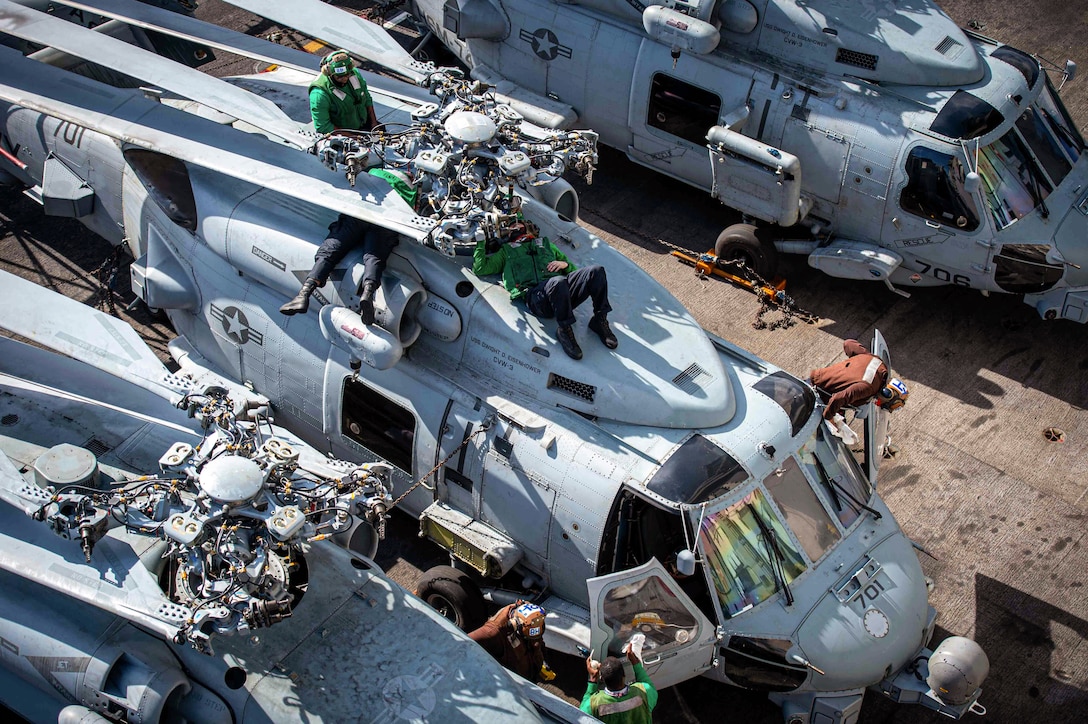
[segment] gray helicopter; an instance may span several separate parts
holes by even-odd
[[[887,413],[863,409],[867,459],[864,468],[825,423],[816,392],[800,379],[705,331],[667,290],[577,222],[577,197],[560,172],[593,170],[596,134],[535,128],[514,106],[522,102],[446,70],[419,73],[427,91],[375,77],[371,86],[383,125],[396,132],[312,134],[304,94],[317,59],[145,6],[112,0],[89,4],[115,19],[139,12],[142,26],[277,63],[277,70],[222,82],[112,38],[0,0],[0,9],[19,19],[0,28],[12,36],[134,75],[164,90],[116,88],[9,51],[0,53],[2,132],[11,156],[5,169],[41,198],[47,212],[71,215],[132,254],[132,284],[147,306],[166,311],[179,335],[169,348],[179,363],[236,380],[268,398],[279,423],[318,449],[352,461],[388,461],[397,506],[419,519],[422,535],[450,552],[452,563],[426,575],[417,592],[465,629],[480,621],[486,603],[532,598],[548,610],[547,646],[574,655],[617,653],[635,632],[647,635],[644,661],[661,688],[701,674],[732,685],[769,693],[792,722],[856,717],[866,688],[955,717],[986,711],[978,701],[989,664],[977,643],[955,636],[930,647],[936,620],[916,553],[873,487],[887,431]],[[478,244],[501,240],[512,223],[531,223],[578,264],[606,266],[619,349],[589,345],[581,362],[562,355],[552,326],[514,305],[501,285],[472,275],[469,252]],[[314,244],[339,212],[400,233],[376,299],[376,324],[363,325],[358,314],[361,253],[347,256],[308,313],[285,317],[278,310],[311,266]],[[273,18],[367,57],[396,55],[376,36],[352,46],[341,30],[361,21],[320,3],[294,3],[295,12]],[[363,170],[373,159],[387,165],[412,164],[433,215],[419,215]],[[877,332],[872,349],[889,361],[887,347]],[[94,346],[97,333],[88,328],[75,343]],[[393,62],[403,76],[416,72],[410,60]]]
[[[511,674],[436,612],[386,577],[373,561],[390,504],[388,464],[351,464],[322,454],[267,419],[268,400],[228,380],[186,368],[171,374],[126,323],[3,272],[0,292],[7,316],[0,322],[69,357],[0,336],[0,521],[1,641],[0,702],[29,721],[136,722],[178,721],[227,722],[393,720],[436,715],[447,721],[581,721],[578,709]],[[90,328],[98,330],[93,347],[73,342]]]
[[[413,0],[414,9],[434,34],[484,81],[548,98],[542,119],[587,125],[635,162],[705,191],[745,215],[745,222],[724,228],[713,247],[720,264],[741,260],[761,277],[772,278],[779,253],[805,254],[810,265],[834,277],[881,281],[899,295],[912,287],[952,284],[980,290],[1021,294],[1045,318],[1088,322],[1088,162],[1081,160],[1085,144],[1056,91],[1076,73],[1071,60],[1062,68],[955,24],[929,0]]]

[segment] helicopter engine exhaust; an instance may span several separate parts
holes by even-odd
[[[577,193],[571,184],[564,179],[558,178],[545,185],[530,185],[525,189],[531,196],[557,213],[564,219],[570,221],[577,221],[579,217],[580,203]]]

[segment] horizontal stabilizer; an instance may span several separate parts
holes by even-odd
[[[353,188],[342,174],[328,170],[315,156],[278,145],[261,136],[245,133],[148,99],[133,89],[118,89],[23,57],[16,51],[0,45],[0,99],[97,131],[123,142],[151,150],[338,212],[390,229],[420,242],[435,223],[417,217],[385,181],[367,174],[359,175]]]
[[[345,49],[351,54],[373,62],[418,84],[435,68],[432,64],[418,62],[380,26],[355,15],[316,0],[224,0],[230,4],[284,26],[292,28],[337,48]]]
[[[191,17],[152,6],[135,0],[56,0],[60,4],[109,17],[131,25],[187,40],[238,55],[280,66],[315,74],[320,71],[320,57],[256,37],[225,28]]]
[[[0,328],[133,383],[175,403],[181,399],[184,387],[173,381],[173,376],[128,323],[7,272],[0,271],[0,306],[5,312],[0,317]]]
[[[249,93],[226,82],[127,43],[6,0],[0,0],[0,31],[33,43],[47,46],[128,75],[196,101],[257,127],[299,148],[310,146],[314,140],[311,133],[289,118],[272,102]]]

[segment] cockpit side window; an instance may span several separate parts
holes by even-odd
[[[341,433],[348,438],[410,475],[412,469],[412,451],[416,422],[414,414],[361,382],[350,378],[345,379],[343,391]]]
[[[1026,53],[1006,45],[999,48],[991,53],[991,57],[998,59],[1016,68],[1023,76],[1029,88],[1033,88],[1039,76],[1040,68],[1038,61]]]
[[[1039,111],[1049,127],[1055,134],[1066,151],[1070,159],[1074,163],[1078,160],[1085,147],[1083,138],[1069,115],[1067,110],[1060,100],[1057,92],[1048,78],[1037,100]]]
[[[947,101],[930,126],[930,130],[951,138],[967,140],[984,135],[996,129],[1004,120],[1000,112],[987,102],[966,91],[959,90]]]
[[[616,649],[609,652],[615,655],[620,655],[619,647],[630,639],[634,633],[643,632],[646,637],[646,649],[658,653],[664,653],[693,639],[698,633],[699,625],[696,619],[680,601],[672,589],[677,583],[657,576],[651,576],[632,583],[614,588],[606,594],[603,604],[604,621],[616,633],[611,640]]]
[[[958,157],[921,146],[917,146],[911,150],[906,162],[908,181],[900,196],[900,204],[905,211],[965,231],[972,231],[978,228],[980,220],[974,200],[964,187],[966,170]]]
[[[647,120],[647,124],[700,146],[705,146],[707,142],[706,135],[712,126],[717,124],[721,108],[721,98],[716,94],[658,72],[652,78]]]

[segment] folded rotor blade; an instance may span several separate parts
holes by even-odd
[[[418,62],[390,36],[385,29],[360,17],[315,0],[224,0],[230,4],[284,26],[292,28],[335,47],[344,49],[353,55],[364,58],[417,83],[424,79],[434,68],[432,64]]]
[[[0,327],[60,353],[127,380],[174,403],[182,398],[178,385],[171,382],[171,374],[128,323],[7,272],[0,271],[0,307],[5,310],[0,319]]]
[[[118,89],[23,57],[19,52],[0,45],[0,99],[97,131],[125,143],[157,152],[270,189],[276,192],[384,227],[421,242],[435,223],[415,215],[386,182],[368,174],[359,175],[353,188],[342,174],[330,171],[313,155],[284,147],[258,135],[244,133],[154,101],[131,89]]]
[[[320,57],[308,53],[283,46],[267,40],[224,28],[198,19],[145,4],[136,0],[55,0],[60,4],[112,18],[131,25],[202,44],[234,54],[297,70],[316,74],[320,69]]]
[[[226,82],[124,42],[6,0],[0,0],[0,31],[31,42],[48,46],[134,77],[201,103],[230,116],[247,122],[299,148],[307,147],[314,141],[311,134],[289,118],[272,102],[249,93]]]

